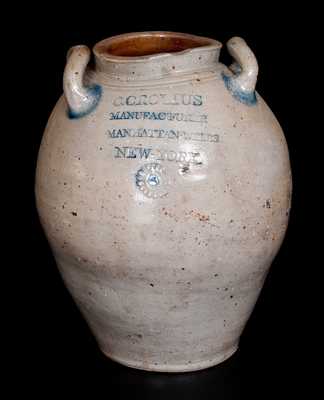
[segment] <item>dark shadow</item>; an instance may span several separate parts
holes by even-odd
[[[149,372],[128,368],[118,364],[101,356],[98,365],[99,369],[95,373],[95,383],[97,388],[105,385],[106,377],[109,376],[109,381],[113,383],[115,395],[119,398],[128,398],[132,395],[142,399],[173,399],[177,398],[182,399],[197,399],[201,400],[222,399],[244,399],[243,387],[241,384],[241,374],[242,370],[240,353],[239,351],[226,361],[214,367],[195,372],[177,373],[161,373]]]

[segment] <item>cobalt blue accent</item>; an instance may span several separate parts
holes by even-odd
[[[136,186],[141,187],[141,186],[140,182],[141,184],[145,179],[145,172],[143,168],[142,166],[136,173],[135,176],[135,180]]]
[[[235,81],[232,77],[227,75],[223,72],[222,75],[223,80],[227,89],[231,92],[234,98],[243,103],[249,106],[254,106],[257,102],[255,91],[249,92],[245,92],[235,85]]]
[[[159,184],[160,181],[158,176],[154,175],[150,175],[147,180],[148,182],[151,186],[155,186]]]
[[[102,89],[100,85],[95,85],[88,88],[87,87],[88,94],[92,101],[89,104],[87,109],[81,112],[78,112],[71,109],[68,110],[68,117],[71,119],[77,119],[85,116],[91,113],[97,106],[101,98],[102,93]]]

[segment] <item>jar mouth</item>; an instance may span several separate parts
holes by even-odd
[[[151,32],[141,32],[124,34],[105,39],[96,44],[93,50],[96,56],[103,59],[121,61],[138,61],[150,59],[153,57],[159,57],[172,54],[173,55],[194,51],[197,49],[201,50],[202,47],[206,48],[217,49],[221,48],[222,44],[214,39],[183,33],[157,31]]]

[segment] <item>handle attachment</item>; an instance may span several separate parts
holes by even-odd
[[[101,86],[97,85],[87,86],[84,85],[84,75],[91,56],[90,50],[87,46],[79,45],[80,46],[75,46],[70,49],[67,54],[67,61],[64,72],[63,79],[63,84],[64,94],[69,107],[68,114],[69,118],[73,119],[82,117],[87,115],[95,109],[98,104],[101,97]]]
[[[255,92],[255,88],[258,74],[258,64],[256,58],[251,50],[243,39],[239,37],[232,37],[227,43],[227,48],[230,54],[234,59],[234,63],[229,67],[234,75],[230,76],[223,72],[222,75],[224,82],[227,88],[238,101],[251,106],[256,104],[257,100]]]

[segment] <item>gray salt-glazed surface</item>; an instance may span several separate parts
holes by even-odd
[[[256,301],[271,263],[283,240],[288,220],[291,192],[291,179],[288,153],[284,135],[275,117],[254,88],[257,74],[257,63],[252,53],[241,38],[233,38],[228,45],[231,53],[242,66],[236,74],[217,61],[221,44],[211,39],[208,45],[178,53],[121,59],[104,53],[102,43],[95,46],[96,64],[94,70],[86,69],[90,54],[88,47],[80,46],[71,49],[64,77],[65,94],[57,103],[47,125],[39,153],[36,181],[36,197],[40,218],[65,283],[93,332],[102,351],[109,357],[121,363],[140,369],[172,372],[202,369],[224,361],[237,349],[239,338]]]

